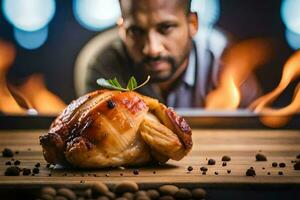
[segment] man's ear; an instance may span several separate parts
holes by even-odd
[[[198,16],[196,12],[193,12],[189,14],[188,19],[190,34],[191,37],[194,37],[196,34],[198,30],[199,23],[198,22]]]
[[[118,31],[120,38],[124,41],[126,36],[126,32],[124,26],[124,21],[122,17],[121,16],[117,22],[118,27]]]

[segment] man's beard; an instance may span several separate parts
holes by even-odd
[[[137,64],[138,69],[142,69],[143,73],[143,76],[147,77],[149,74],[151,77],[150,82],[163,82],[170,79],[177,69],[179,67],[174,58],[170,56],[158,56],[156,57],[145,57],[142,61]],[[163,76],[158,76],[158,74],[154,72],[152,74],[150,71],[146,70],[147,66],[151,66],[151,62],[161,62],[159,61],[166,62],[171,66],[171,69],[169,73]]]

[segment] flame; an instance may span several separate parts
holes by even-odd
[[[205,108],[210,110],[215,109],[219,109],[234,110],[238,108],[240,104],[241,100],[240,90],[243,84],[247,79],[251,77],[254,70],[258,67],[270,60],[274,53],[273,48],[274,44],[272,40],[259,38],[257,39],[251,39],[238,43],[229,49],[226,53],[223,58],[223,67],[218,87],[214,90],[209,93],[206,99]],[[251,88],[249,88],[249,92],[251,92]]]
[[[239,90],[234,80],[233,76],[230,75],[232,74],[229,74],[225,76],[224,75],[221,81],[220,87],[219,87],[215,90],[209,93],[206,99],[206,104],[205,108],[208,110],[220,109],[229,110],[235,110],[238,106],[240,102],[240,98],[241,98]]]
[[[28,100],[32,105],[33,108],[37,110],[39,114],[46,115],[55,115],[61,112],[66,106],[66,104],[57,96],[48,90],[45,85],[44,80],[42,75],[38,74],[33,74],[26,80],[24,84],[19,87],[18,88],[18,89]]]
[[[292,55],[288,60],[284,66],[282,75],[281,80],[277,87],[269,93],[259,98],[251,104],[249,108],[253,110],[261,115],[261,121],[266,125],[272,127],[281,127],[287,124],[290,118],[295,114],[300,112],[300,84],[299,82],[294,92],[294,96],[290,104],[282,108],[277,109],[269,107],[287,87],[292,81],[300,77],[300,50]]]
[[[12,114],[24,114],[26,113],[25,109],[20,106],[17,101],[11,93],[8,87],[6,76],[9,69],[15,58],[16,53],[13,45],[9,43],[2,40],[0,40],[0,98],[0,111],[5,113]]]
[[[252,109],[256,112],[260,112],[263,108],[271,104],[287,87],[290,83],[298,77],[300,76],[300,51],[298,51],[292,55],[288,60],[284,66],[281,80],[279,84],[274,90],[258,99],[251,104],[250,107]]]
[[[285,126],[293,115],[300,112],[300,83],[299,83],[296,88],[295,90],[293,99],[291,103],[285,107],[278,109],[276,109],[265,107],[260,111],[262,123],[269,127],[276,128]]]

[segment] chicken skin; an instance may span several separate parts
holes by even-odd
[[[141,95],[136,92],[123,92],[111,90],[99,90],[83,96],[72,102],[54,121],[51,125],[48,133],[39,137],[42,147],[44,156],[47,162],[55,164],[68,165],[84,168],[98,168],[122,166],[135,165],[142,165],[154,161],[164,163],[169,159],[178,160],[182,159],[191,150],[192,146],[191,129],[183,118],[178,116],[173,110],[160,103],[155,99]]]

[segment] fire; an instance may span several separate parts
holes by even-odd
[[[33,74],[25,81],[26,82],[19,87],[18,86],[18,91],[20,91],[28,100],[31,104],[33,108],[37,110],[39,114],[46,115],[56,115],[62,111],[66,106],[66,104],[57,96],[51,92],[46,88],[44,80],[42,75],[38,74]]]
[[[5,112],[3,113],[20,114],[25,114],[25,110],[20,106],[8,88],[7,80],[6,79],[6,75],[9,69],[9,67],[13,62],[15,58],[16,54],[15,50],[12,44],[9,43],[2,40],[0,40],[0,97],[1,95],[0,104],[0,111]]]
[[[22,85],[18,87],[13,86],[8,83],[6,77],[9,70],[11,66],[15,59],[16,53],[14,46],[8,42],[0,40],[0,98],[0,111],[6,114],[15,115],[25,115],[31,110],[36,110],[39,114],[46,115],[56,115],[62,111],[66,106],[64,102],[58,97],[47,89],[42,76],[35,74],[29,77],[26,82]]]
[[[209,93],[206,99],[206,104],[205,108],[208,110],[222,109],[223,110],[236,110],[236,109],[239,105],[241,96],[237,85],[235,82],[234,78],[230,73],[225,76],[222,77],[220,87],[219,87],[215,90]]]
[[[276,99],[287,87],[292,81],[300,77],[300,51],[295,52],[288,60],[284,66],[281,81],[275,89],[269,93],[261,97],[255,101],[250,105],[250,109],[254,110],[254,112],[261,114],[261,119],[264,124],[271,127],[280,127],[285,125],[293,115],[300,112],[300,84],[299,82],[294,92],[294,96],[290,104],[282,108],[276,109],[270,107]]]
[[[239,43],[230,48],[226,53],[223,58],[224,65],[222,71],[218,87],[207,95],[206,101],[205,108],[211,110],[221,109],[230,110],[235,110],[239,107],[241,100],[240,90],[243,86],[243,84],[249,77],[253,77],[253,71],[258,67],[270,60],[270,59],[274,54],[273,41],[259,38],[260,39],[250,39]],[[251,92],[251,88],[248,88],[249,92]]]

